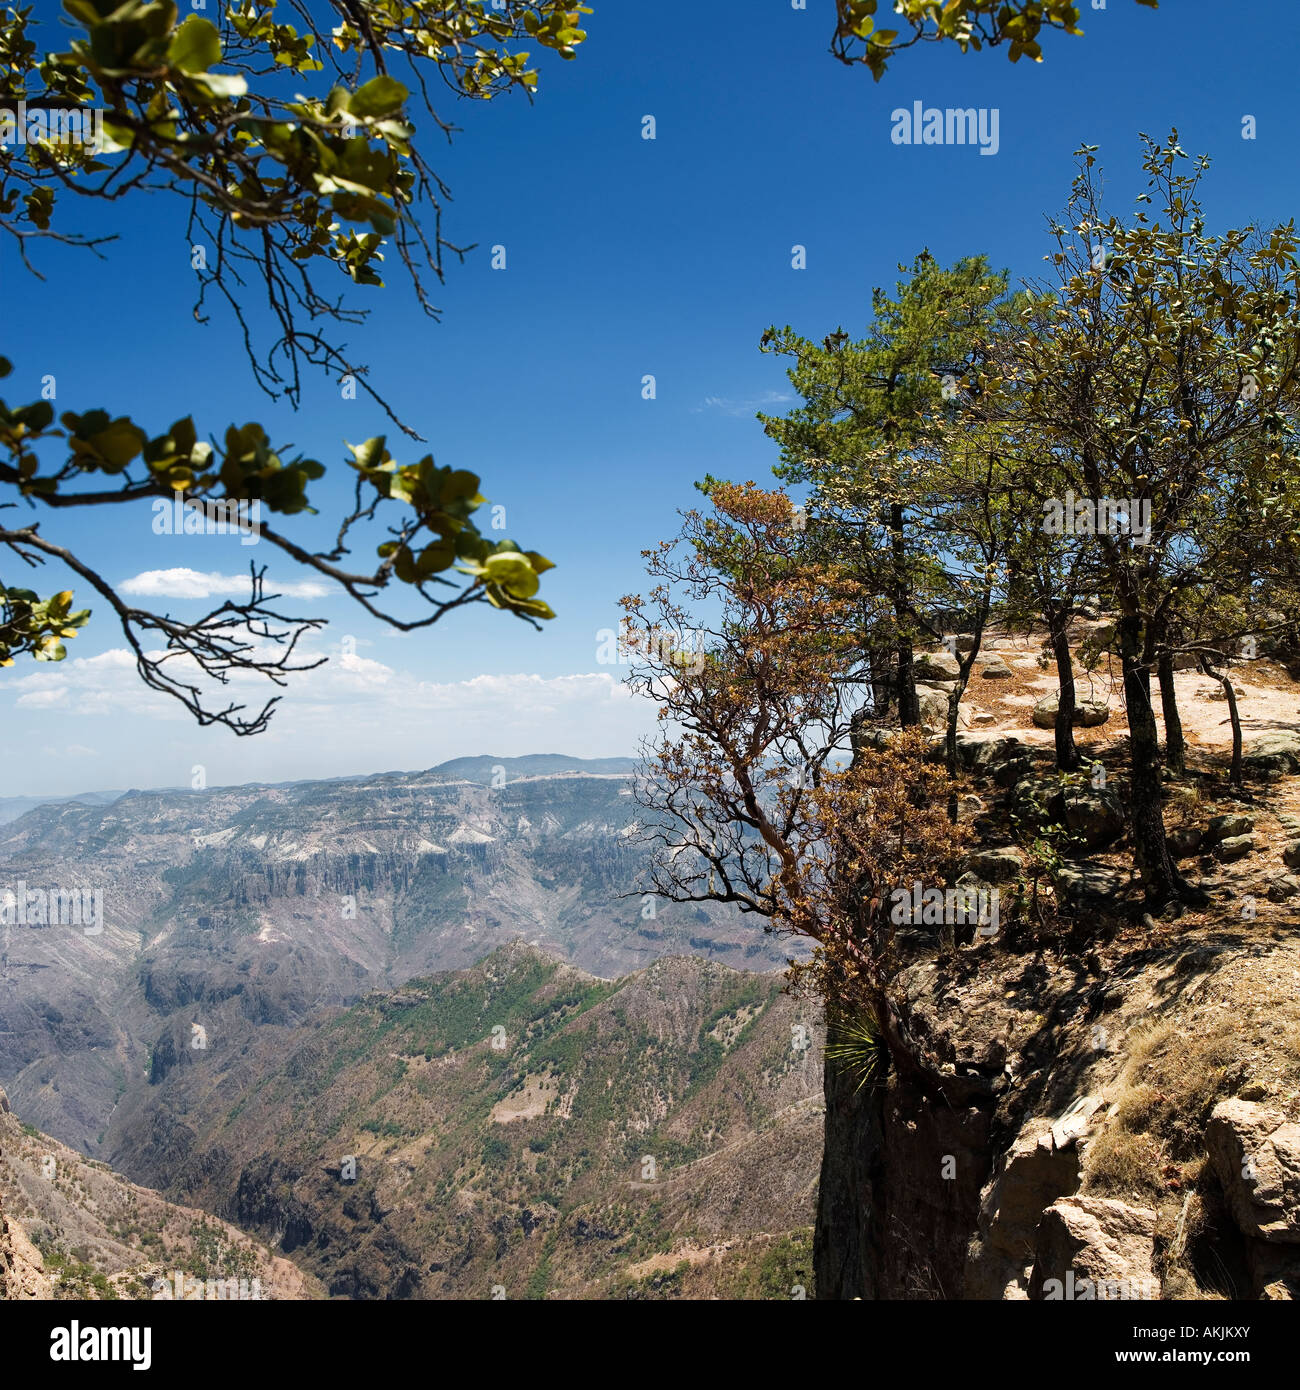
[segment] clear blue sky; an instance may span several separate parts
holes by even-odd
[[[1212,228],[1291,217],[1296,199],[1293,99],[1300,7],[1240,0],[1227,33],[1223,4],[1185,0],[1152,12],[1125,0],[1083,13],[1084,39],[1048,36],[1045,63],[1010,65],[1000,50],[967,56],[928,45],[899,57],[882,83],[829,57],[832,0],[709,0],[677,25],[628,0],[593,0],[588,41],[571,64],[544,54],[538,98],[459,106],[456,144],[427,139],[423,148],[453,190],[445,234],[478,247],[437,292],[441,324],[420,315],[399,272],[386,290],[352,295],[374,313],[345,339],[441,462],[480,472],[489,499],[506,504],[511,536],[556,561],[542,592],[560,616],[539,635],[505,615],[471,610],[417,637],[393,638],[340,597],[300,600],[296,608],[331,620],[321,651],[353,634],[360,657],[289,688],[270,735],[240,741],[136,690],[115,623],[102,610],[60,668],[20,664],[0,678],[6,740],[0,795],[187,783],[200,763],[210,784],[423,767],[459,754],[559,751],[592,756],[632,752],[645,714],[610,690],[622,672],[596,664],[596,632],[617,624],[617,597],[641,586],[639,551],[673,532],[703,473],[765,480],[776,454],[752,416],[787,387],[781,364],[756,350],[765,326],[789,323],[811,335],[864,328],[872,286],[894,283],[897,265],[927,245],[942,261],[980,251],[1019,278],[1042,268],[1044,215],[1064,205],[1079,143],[1099,144],[1118,209],[1140,190],[1137,135],[1179,129],[1183,148],[1215,160],[1204,191]],[[337,481],[316,495],[342,505],[342,443],[385,431],[379,411],[316,381],[297,415],[258,392],[225,314],[196,325],[183,208],[159,198],[93,211],[84,228],[121,233],[106,262],[52,246],[36,248],[44,285],[23,272],[10,244],[0,245],[3,350],[16,364],[3,395],[12,402],[36,398],[43,373],[56,374],[59,408],[127,410],[153,430],[189,412],[204,435],[253,418],[329,465]],[[232,575],[270,554],[222,538],[156,538],[147,510],[48,515],[43,526],[117,581],[170,567]],[[923,104],[999,109],[1000,150],[891,144],[891,111]],[[199,600],[154,598],[144,602],[197,616]],[[491,270],[490,247],[507,247],[508,270]],[[307,578],[273,560],[272,581]],[[793,245],[807,247],[807,270],[791,269]],[[640,397],[646,373],[657,377],[657,400]],[[656,117],[657,140],[640,138],[645,114]],[[1257,139],[1240,138],[1245,114],[1257,118]]]

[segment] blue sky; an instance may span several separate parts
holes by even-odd
[[[757,352],[764,327],[789,323],[810,335],[864,327],[873,285],[894,283],[897,265],[927,245],[942,261],[981,251],[1017,278],[1038,274],[1046,248],[1043,215],[1064,205],[1079,143],[1098,144],[1119,210],[1141,189],[1137,135],[1179,129],[1183,148],[1215,160],[1203,192],[1212,228],[1291,217],[1297,184],[1291,108],[1300,8],[1240,0],[1228,43],[1224,5],[1188,0],[1152,12],[1126,0],[1083,11],[1084,39],[1049,36],[1042,65],[925,47],[900,56],[880,84],[828,56],[832,0],[710,0],[676,26],[625,0],[592,0],[588,41],[571,64],[544,54],[538,98],[459,106],[456,144],[427,139],[423,148],[454,193],[444,224],[449,239],[479,245],[436,292],[442,323],[421,316],[399,271],[386,289],[351,296],[373,314],[344,340],[429,445],[394,450],[479,472],[490,501],[507,506],[508,535],[556,561],[542,592],[560,616],[539,634],[502,614],[472,609],[420,635],[400,637],[363,618],[344,595],[296,600],[295,609],[331,622],[316,648],[335,659],[287,689],[270,733],[250,740],[195,726],[184,712],[137,687],[116,624],[101,610],[60,667],[20,664],[0,677],[6,739],[0,795],[187,784],[200,764],[210,785],[424,767],[460,754],[628,754],[652,722],[597,659],[597,631],[616,625],[618,596],[641,587],[640,550],[673,533],[703,474],[766,480],[776,453],[753,418],[758,407],[777,411],[788,388],[780,362]],[[333,383],[313,382],[297,415],[259,393],[223,311],[197,325],[183,208],[160,197],[94,212],[82,228],[120,233],[105,262],[54,246],[36,248],[44,284],[24,273],[9,243],[0,245],[1,350],[15,362],[5,399],[34,400],[44,373],[56,374],[58,408],[127,410],[152,430],[192,413],[202,436],[251,419],[332,468],[316,494],[326,512],[343,501],[342,443],[385,431],[386,421],[366,400],[342,401]],[[47,516],[42,527],[118,582],[176,567],[229,576],[270,555],[229,538],[159,538],[146,509]],[[892,144],[891,111],[923,104],[998,109],[999,149]],[[146,602],[195,617],[212,604],[169,594]],[[272,584],[309,578],[275,558]],[[507,270],[490,268],[494,244],[506,246]],[[1241,139],[1243,115],[1256,117],[1257,139]],[[657,399],[641,399],[644,375],[656,376]],[[794,245],[807,247],[807,269],[791,268]],[[642,140],[642,116],[655,116],[656,140]],[[356,638],[356,657],[338,656],[343,634]]]

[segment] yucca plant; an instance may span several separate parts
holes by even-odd
[[[825,1058],[839,1070],[857,1078],[855,1093],[867,1084],[881,1084],[887,1072],[889,1063],[888,1049],[880,1033],[878,1022],[869,1012],[860,1012],[843,1017],[831,1023],[830,1034],[824,1050]]]

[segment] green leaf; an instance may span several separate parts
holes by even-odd
[[[227,75],[189,73],[187,77],[188,82],[212,100],[240,97],[247,93],[247,84],[243,76],[235,74]]]
[[[453,470],[443,481],[440,492],[440,500],[445,506],[457,501],[477,496],[480,480],[476,475],[466,470]]]
[[[484,562],[483,569],[486,579],[499,586],[509,598],[529,599],[538,591],[539,579],[536,571],[524,556],[516,553],[503,552],[491,556]]]
[[[204,73],[222,58],[218,31],[210,21],[196,14],[191,14],[177,29],[168,49],[168,59],[172,65],[188,73]]]
[[[351,95],[349,106],[352,114],[361,117],[384,117],[397,114],[409,95],[408,90],[402,83],[387,75],[380,75],[370,80]]]

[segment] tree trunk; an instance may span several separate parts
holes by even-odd
[[[912,644],[910,640],[900,641],[897,650],[897,661],[896,676],[899,723],[902,728],[920,724],[919,700],[916,691]]]
[[[1072,657],[1069,646],[1068,633],[1069,609],[1062,613],[1052,613],[1050,637],[1057,668],[1059,688],[1059,700],[1054,732],[1057,769],[1064,771],[1075,771],[1080,763],[1074,737],[1073,720],[1076,704],[1076,693]]]
[[[879,717],[886,713],[890,705],[892,693],[890,668],[891,664],[891,652],[889,648],[874,647],[869,650],[869,664],[872,710],[873,716]]]
[[[903,530],[903,508],[899,503],[890,504],[891,551],[893,567],[893,591],[892,596],[895,621],[900,632],[905,631],[910,618],[910,611],[905,576],[905,548]],[[919,701],[916,693],[913,663],[913,648],[910,638],[900,638],[897,648],[896,684],[900,727],[909,727],[920,723]]]
[[[1164,650],[1158,660],[1158,669],[1165,734],[1165,760],[1168,767],[1179,773],[1185,772],[1185,742],[1176,697],[1172,654]]]
[[[1225,672],[1222,681],[1228,705],[1232,732],[1233,748],[1230,769],[1230,781],[1235,788],[1242,790],[1242,732],[1235,692],[1232,682]]]
[[[882,1134],[883,1088],[873,1084],[858,1086],[858,1079],[849,1070],[828,1060],[824,1064],[825,1123],[813,1253],[815,1296],[820,1299],[876,1298],[871,1245]]]
[[[1219,682],[1223,689],[1228,705],[1232,737],[1232,753],[1229,776],[1230,783],[1240,791],[1243,785],[1242,733],[1238,707],[1234,687],[1226,672],[1217,670],[1211,667],[1208,661],[1202,659],[1201,668],[1204,673]]]
[[[1163,815],[1163,791],[1157,726],[1151,701],[1150,676],[1142,648],[1142,620],[1137,614],[1125,614],[1119,621],[1126,711],[1130,734],[1131,786],[1130,820],[1136,859],[1141,872],[1148,906],[1160,908],[1178,893],[1179,880],[1168,851]]]

